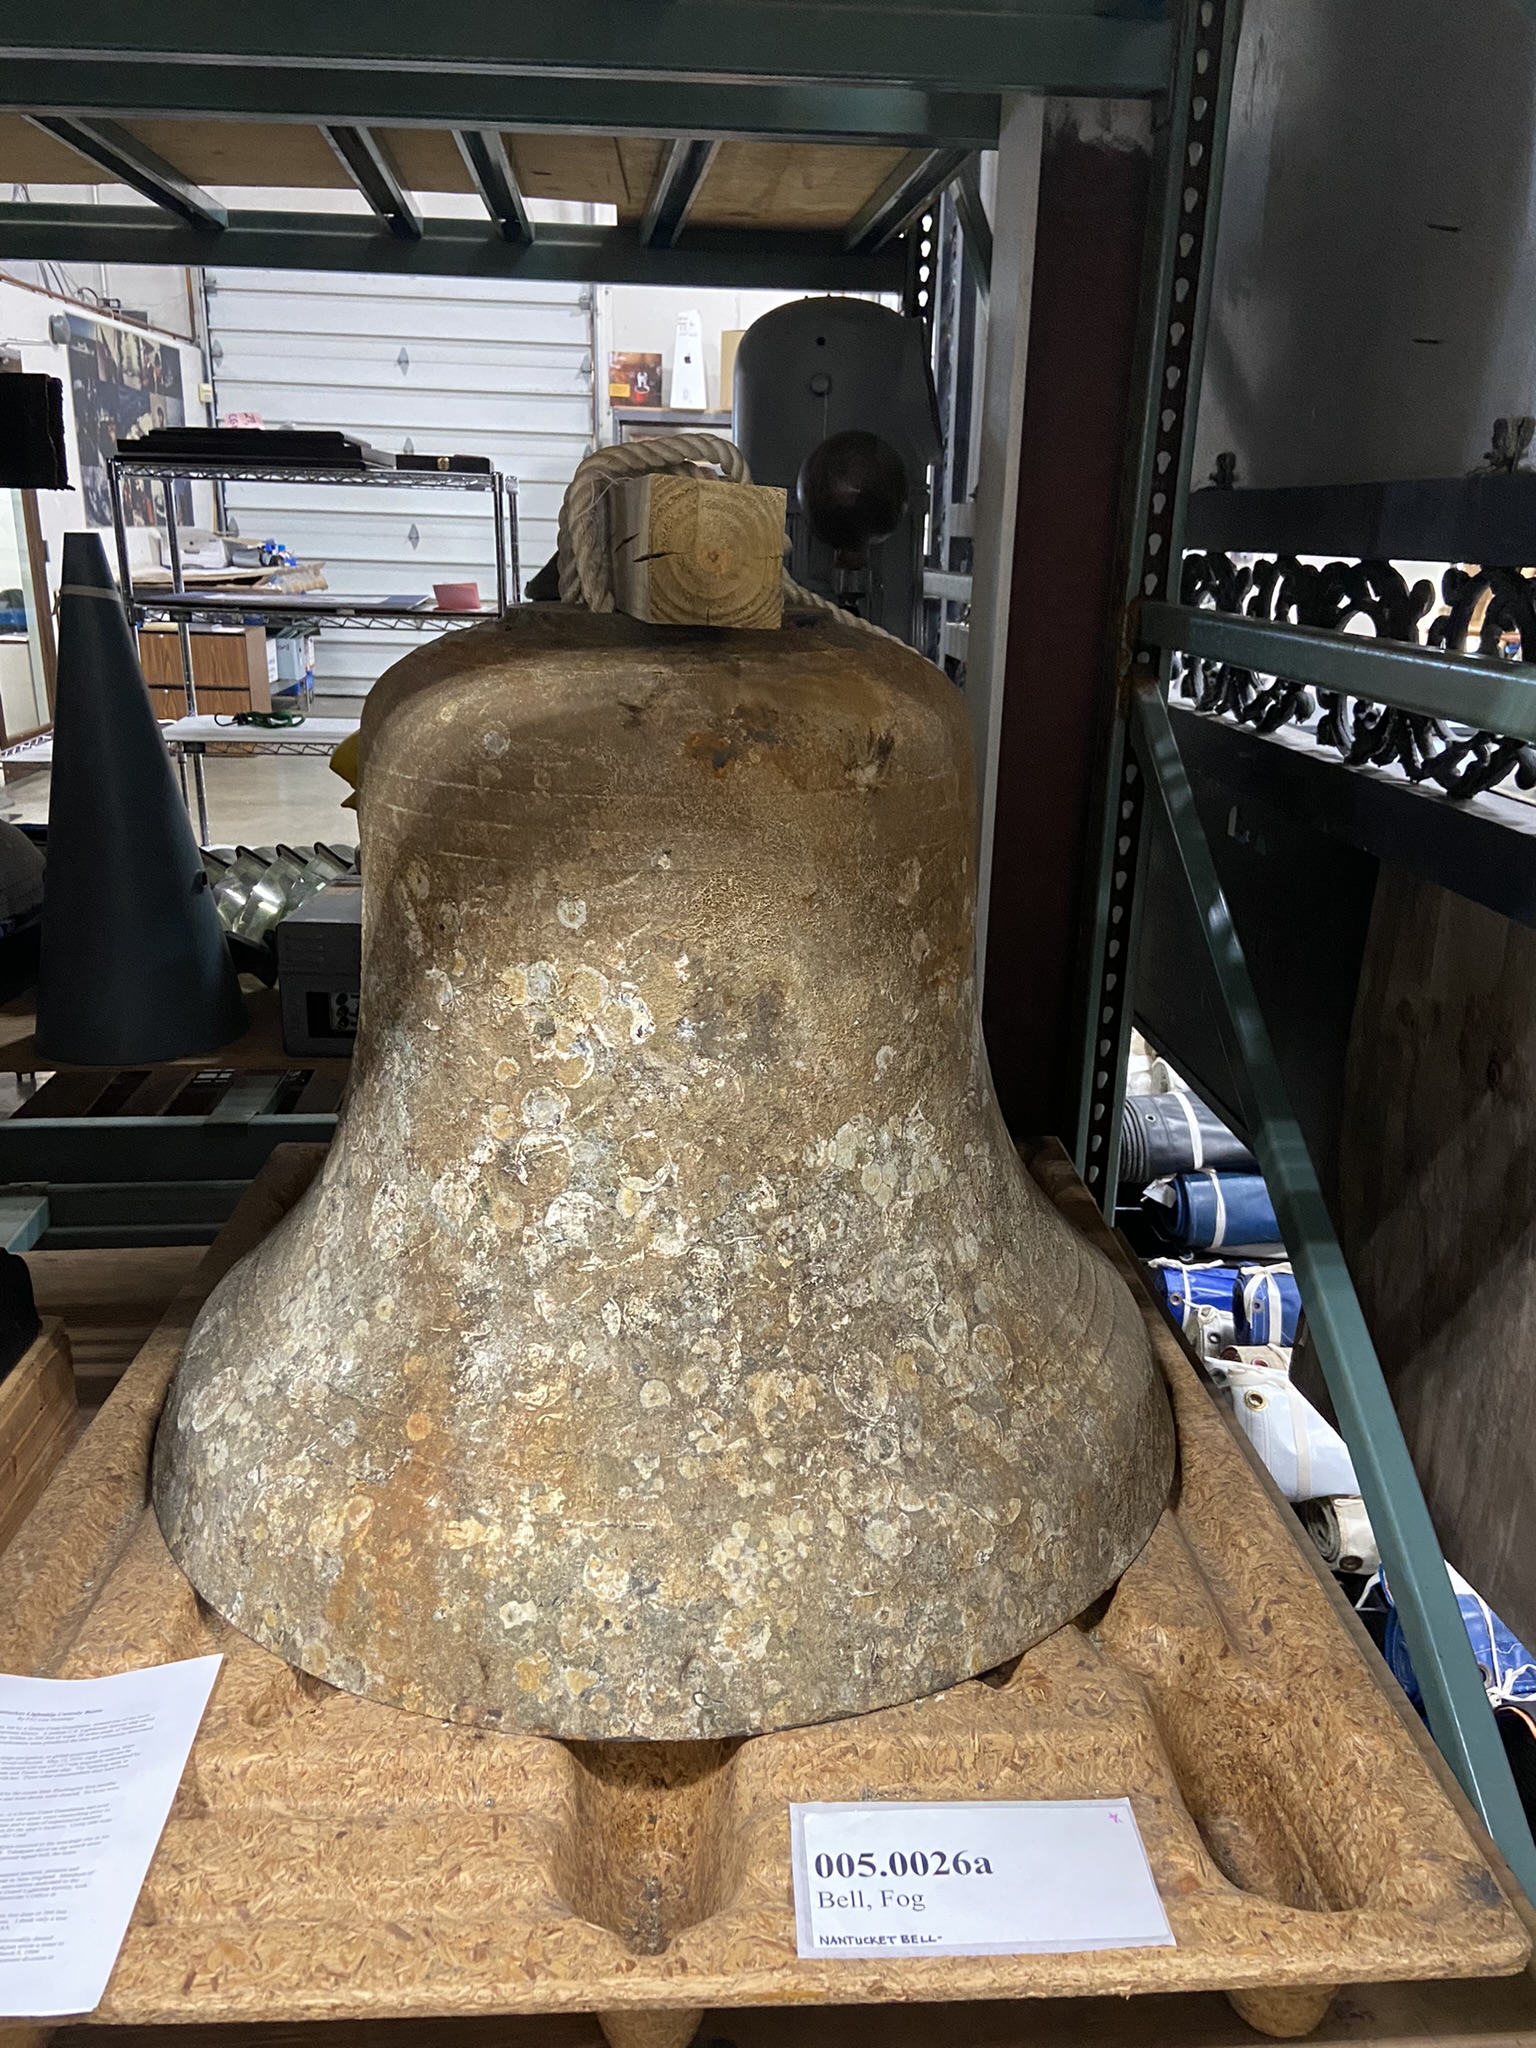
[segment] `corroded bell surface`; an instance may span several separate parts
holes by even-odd
[[[820,618],[761,633],[658,628],[541,606],[407,657],[369,697],[362,734],[361,834],[367,897],[361,1022],[349,1095],[322,1173],[304,1200],[216,1289],[191,1335],[158,1436],[154,1496],[167,1543],[201,1595],[247,1634],[336,1686],[413,1710],[574,1738],[693,1738],[771,1729],[900,1703],[998,1665],[1083,1610],[1137,1555],[1163,1506],[1173,1468],[1171,1419],[1134,1300],[1022,1172],[996,1108],[978,1032],[972,977],[972,780],[960,697],[936,670],[894,642]]]

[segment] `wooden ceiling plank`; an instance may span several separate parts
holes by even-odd
[[[902,159],[901,149],[809,144],[769,145],[747,142],[723,143],[689,218],[697,225],[747,227],[768,224],[786,229],[831,230],[845,227]]]
[[[316,128],[301,124],[212,120],[131,119],[122,125],[194,180],[205,185],[335,189],[347,186],[346,174]]]
[[[905,154],[895,146],[725,141],[688,215],[692,225],[815,231],[842,228],[858,213]],[[198,119],[132,119],[121,124],[190,179],[204,186],[345,189],[351,182],[318,128],[299,123]],[[660,139],[523,131],[503,136],[525,196],[613,205],[624,222],[641,218],[667,144]],[[80,185],[102,182],[87,160],[16,115],[0,114],[0,184]],[[420,193],[469,193],[475,188],[449,130],[393,127],[379,133],[409,190]]]

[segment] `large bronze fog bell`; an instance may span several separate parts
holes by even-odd
[[[961,702],[946,678],[901,645],[819,616],[760,633],[653,628],[568,607],[535,607],[407,657],[373,690],[364,719],[360,808],[367,897],[362,1015],[350,1090],[323,1172],[302,1203],[216,1289],[189,1339],[156,1447],[155,1501],[167,1542],[201,1595],[244,1632],[332,1684],[416,1711],[575,1738],[693,1738],[766,1730],[904,1702],[1000,1664],[1083,1610],[1136,1556],[1164,1504],[1172,1468],[1172,1425],[1134,1301],[1022,1172],[996,1107],[978,1031],[973,980],[972,778]]]

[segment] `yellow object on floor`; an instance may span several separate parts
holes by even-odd
[[[352,733],[335,748],[329,758],[329,765],[332,772],[348,783],[353,793],[343,801],[342,808],[356,810],[356,794],[359,782],[359,733]]]

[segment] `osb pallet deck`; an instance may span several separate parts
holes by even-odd
[[[58,1316],[44,1315],[39,1335],[0,1382],[0,1553],[20,1527],[73,1442],[79,1426],[75,1379],[67,1330]]]
[[[886,1713],[731,1744],[603,1747],[491,1734],[397,1713],[303,1678],[208,1614],[168,1559],[145,1501],[154,1423],[197,1300],[308,1184],[318,1152],[279,1151],[0,1563],[0,1669],[82,1676],[219,1650],[227,1661],[97,2021],[114,2023],[346,2021],[597,2012],[618,2045],[684,2041],[705,2008],[1067,1998],[1225,1990],[1247,2020],[1277,2034],[1315,2026],[1333,1986],[1520,1972],[1530,1944],[1454,1794],[1351,1635],[1313,1564],[1165,1325],[1142,1297],[1177,1415],[1182,1460],[1176,1501],[1101,1613],[1056,1634],[1007,1671]],[[811,1962],[796,1958],[786,1806],[800,1799],[1083,1798],[1131,1796],[1178,1947],[1081,1955]],[[1135,2038],[1213,2041],[1210,2001],[1152,1998],[1132,2009],[1102,2004],[1035,2007],[1056,2036],[1087,2040]],[[1042,1153],[1034,1171],[1066,1213],[1130,1270],[1060,1154]],[[1513,2041],[1536,2010],[1524,1982],[1491,1987]],[[992,2005],[970,2008],[967,2038],[1007,2040]],[[529,2028],[530,2041],[593,2039],[576,2019]],[[1326,2035],[1381,2039],[1356,2027],[1357,1989]],[[767,2041],[766,2013],[727,2021],[742,2041]],[[882,2039],[919,2039],[915,2016],[884,2015]],[[1453,1987],[1426,1985],[1424,1998],[1452,2002]],[[1015,2032],[1044,2038],[1022,2013]]]

